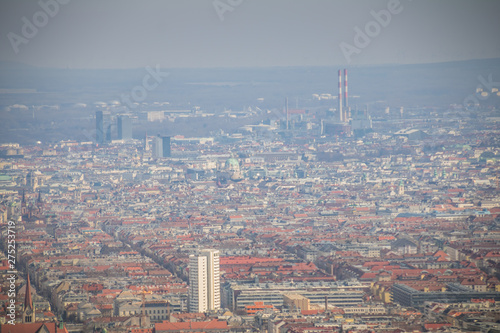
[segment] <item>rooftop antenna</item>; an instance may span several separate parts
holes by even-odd
[[[288,98],[286,98],[285,101],[286,117],[286,130],[290,129],[289,128],[289,117],[288,102]]]

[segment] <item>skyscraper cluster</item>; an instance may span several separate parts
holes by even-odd
[[[109,113],[101,111],[96,111],[96,144],[103,144],[112,141],[112,129],[111,118]],[[119,115],[117,118],[117,128],[118,140],[128,140],[132,139],[132,122],[129,116],[125,115]]]

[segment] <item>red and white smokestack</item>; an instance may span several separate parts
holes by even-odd
[[[348,106],[348,84],[347,69],[344,69],[344,107],[346,110],[347,112]]]
[[[339,120],[342,121],[343,121],[343,112],[342,93],[342,74],[341,70],[338,70],[338,90],[339,88],[338,95],[338,104]]]

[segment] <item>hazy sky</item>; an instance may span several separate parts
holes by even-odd
[[[127,68],[159,65],[163,68],[176,67],[197,67],[351,65],[398,63],[415,63],[500,57],[500,0],[400,0],[399,6],[396,0],[136,0],[0,0],[0,61],[16,61],[42,67],[99,68]],[[355,31],[356,27],[366,35],[365,40]],[[373,13],[381,13],[378,22]]]

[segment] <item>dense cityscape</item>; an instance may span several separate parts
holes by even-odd
[[[413,108],[376,106],[371,110],[350,108],[347,92],[347,71],[339,73],[339,81],[346,83],[336,96],[314,94],[313,100],[327,99],[326,107],[294,109],[284,100],[282,111],[254,109],[214,115],[201,109],[117,112],[115,104],[94,106],[95,138],[91,141],[64,140],[53,144],[3,144],[0,166],[3,292],[11,289],[10,273],[17,269],[14,307],[9,307],[9,295],[3,293],[2,323],[43,323],[61,332],[315,332],[406,332],[410,331],[493,332],[499,330],[500,273],[499,112],[495,107],[452,105],[445,110],[434,107]],[[145,124],[187,118],[194,123],[213,116],[221,121],[253,118],[257,116],[263,119],[230,132],[215,131],[211,137],[188,137],[145,134],[143,138],[133,138],[134,129]],[[15,239],[15,252],[8,247],[9,239]]]
[[[374,333],[435,332],[500,333],[500,39],[499,0],[202,0],[0,0],[0,333]]]

